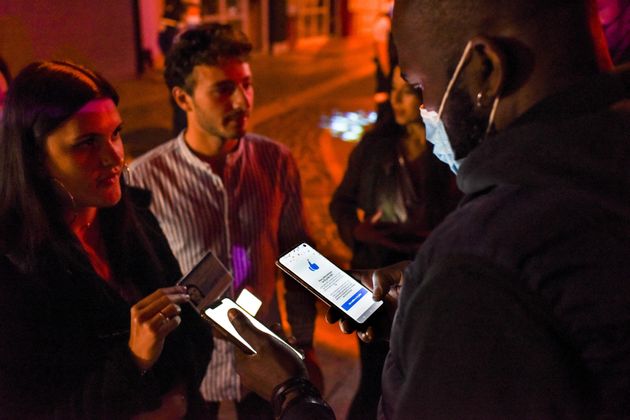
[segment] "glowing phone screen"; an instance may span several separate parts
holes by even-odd
[[[373,301],[371,291],[339,268],[309,245],[304,243],[290,251],[279,259],[279,266],[293,276],[298,278],[298,281],[304,283],[321,295],[327,303],[340,309],[357,323],[361,324],[384,303]]]

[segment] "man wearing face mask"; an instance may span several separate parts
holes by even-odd
[[[390,351],[383,373],[381,416],[388,419],[432,418],[624,418],[630,413],[630,195],[630,69],[612,69],[593,1],[581,0],[431,0],[396,0],[393,29],[401,63],[409,83],[423,86],[426,110],[422,112],[428,136],[441,156],[458,175],[458,185],[466,195],[459,207],[431,234],[410,266],[378,270],[373,277],[376,299],[386,295],[397,300],[397,311],[391,327]],[[282,403],[283,419],[303,418],[317,404],[307,401],[308,391],[282,400],[282,386],[273,391],[259,383],[257,392]],[[235,325],[245,332],[255,348],[274,348],[274,343],[250,332],[238,314],[233,314]],[[276,382],[300,375],[299,365],[286,362],[273,364]],[[395,295],[389,286],[403,284],[399,297]],[[361,337],[377,338],[376,328]],[[253,367],[262,356],[247,359]],[[283,383],[285,387],[295,383],[295,378]]]

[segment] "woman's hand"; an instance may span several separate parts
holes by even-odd
[[[355,240],[363,243],[379,245],[390,248],[395,248],[396,244],[388,238],[397,226],[393,223],[384,223],[379,221],[382,216],[382,211],[378,210],[375,214],[371,216],[369,220],[365,220],[360,222],[354,226],[352,234]]]
[[[130,350],[134,357],[136,363],[141,370],[148,370],[156,363],[162,351],[165,338],[181,324],[180,314],[181,310],[180,304],[191,300],[184,286],[175,286],[173,287],[159,289],[150,295],[142,299],[131,308],[131,323],[129,345]]]
[[[387,222],[379,221],[382,217],[382,211],[378,210],[369,220],[365,220],[356,224],[352,230],[352,235],[355,241],[387,248],[403,253],[408,253],[412,254],[416,252],[428,234],[424,232],[419,232],[417,227],[407,223]]]

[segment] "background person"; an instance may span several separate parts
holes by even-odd
[[[367,269],[386,266],[406,260],[412,260],[421,245],[434,227],[438,225],[450,211],[454,209],[460,196],[455,185],[455,178],[448,168],[433,155],[430,144],[426,140],[424,126],[420,118],[421,94],[405,82],[400,75],[400,69],[394,69],[389,104],[385,109],[388,116],[378,120],[374,128],[365,134],[350,156],[344,178],[334,194],[330,206],[330,213],[338,228],[341,238],[352,250],[351,269]],[[361,367],[360,383],[348,413],[348,419],[363,419],[376,418],[378,402],[381,394],[381,372],[389,348],[387,342],[381,341],[367,344],[359,340]],[[362,221],[356,216],[359,212],[364,214]]]
[[[377,120],[388,116],[387,111],[394,67],[397,65],[397,55],[395,46],[393,40],[391,28],[391,18],[393,7],[393,1],[389,0],[381,4],[379,13],[372,29],[372,35],[374,52],[375,74],[375,90],[374,99],[377,110]]]
[[[4,59],[0,56],[0,122],[2,119],[4,107],[4,103],[7,91],[12,78],[11,79],[11,74],[8,65]]]
[[[598,5],[600,20],[603,26],[612,60],[615,64],[619,65],[630,62],[630,0],[597,0]]]
[[[158,34],[158,43],[163,56],[166,57],[175,42],[178,35],[188,29],[194,28],[202,23],[202,11],[200,1],[165,0],[164,11],[161,20],[161,28]],[[169,94],[169,102],[172,108],[172,132],[175,137],[186,128],[187,121],[185,112],[178,106],[173,97]]]
[[[126,187],[121,179],[124,155],[121,134],[122,121],[117,109],[118,95],[102,77],[80,66],[65,62],[40,62],[29,65],[15,77],[7,97],[0,147],[0,327],[4,335],[0,349],[0,404],[3,416],[34,418],[181,418],[203,418],[205,408],[198,390],[212,345],[210,330],[187,304],[188,296],[183,288],[172,286],[180,276],[179,268],[155,219],[148,210],[149,197],[145,191]]]
[[[244,34],[228,25],[210,24],[182,33],[167,58],[165,74],[167,83],[178,106],[187,113],[188,128],[176,137],[135,160],[132,166],[132,182],[152,191],[154,198],[151,209],[158,219],[183,270],[187,271],[210,249],[233,274],[232,297],[237,296],[246,285],[263,303],[257,318],[268,325],[281,322],[276,290],[277,270],[274,263],[279,256],[301,242],[308,241],[302,201],[299,172],[294,160],[287,148],[267,138],[247,132],[254,97],[253,78],[248,59],[252,46]],[[217,414],[220,401],[235,400],[239,418],[272,418],[271,406],[255,394],[241,390],[241,384],[235,369],[234,346],[223,338],[215,338],[215,351],[201,389],[212,410]],[[313,348],[315,309],[313,296],[294,281],[286,281],[286,305],[289,323],[298,346],[304,348],[309,366],[321,377]]]

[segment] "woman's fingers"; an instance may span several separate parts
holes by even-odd
[[[136,312],[136,317],[139,322],[146,322],[155,317],[160,311],[168,318],[176,316],[181,312],[181,308],[179,304],[190,300],[189,294],[183,293],[179,293],[179,289],[175,290],[178,293],[164,293],[165,289],[161,289],[137,303],[131,310]]]
[[[178,314],[172,317],[166,317],[161,311],[155,316],[159,319],[152,321],[156,323],[154,323],[154,331],[161,337],[165,337],[177,328],[181,322],[181,318]]]
[[[165,338],[181,324],[181,310],[180,303],[185,302],[190,299],[184,287],[176,286],[174,287],[160,289],[135,304],[131,309],[131,326],[129,346],[136,359],[138,366],[142,369],[148,369],[156,362],[160,355],[163,347]]]
[[[189,296],[187,293],[185,286],[174,286],[170,287],[164,288],[159,289],[142,299],[134,305],[139,310],[143,309],[153,304],[157,301],[163,300],[165,296],[172,297],[176,303],[181,303],[189,300]]]
[[[176,319],[180,319],[179,314],[181,313],[181,309],[179,305],[173,304],[171,303],[162,309],[157,312],[151,319],[152,324],[157,327],[161,327],[166,324],[170,323],[171,321]]]

